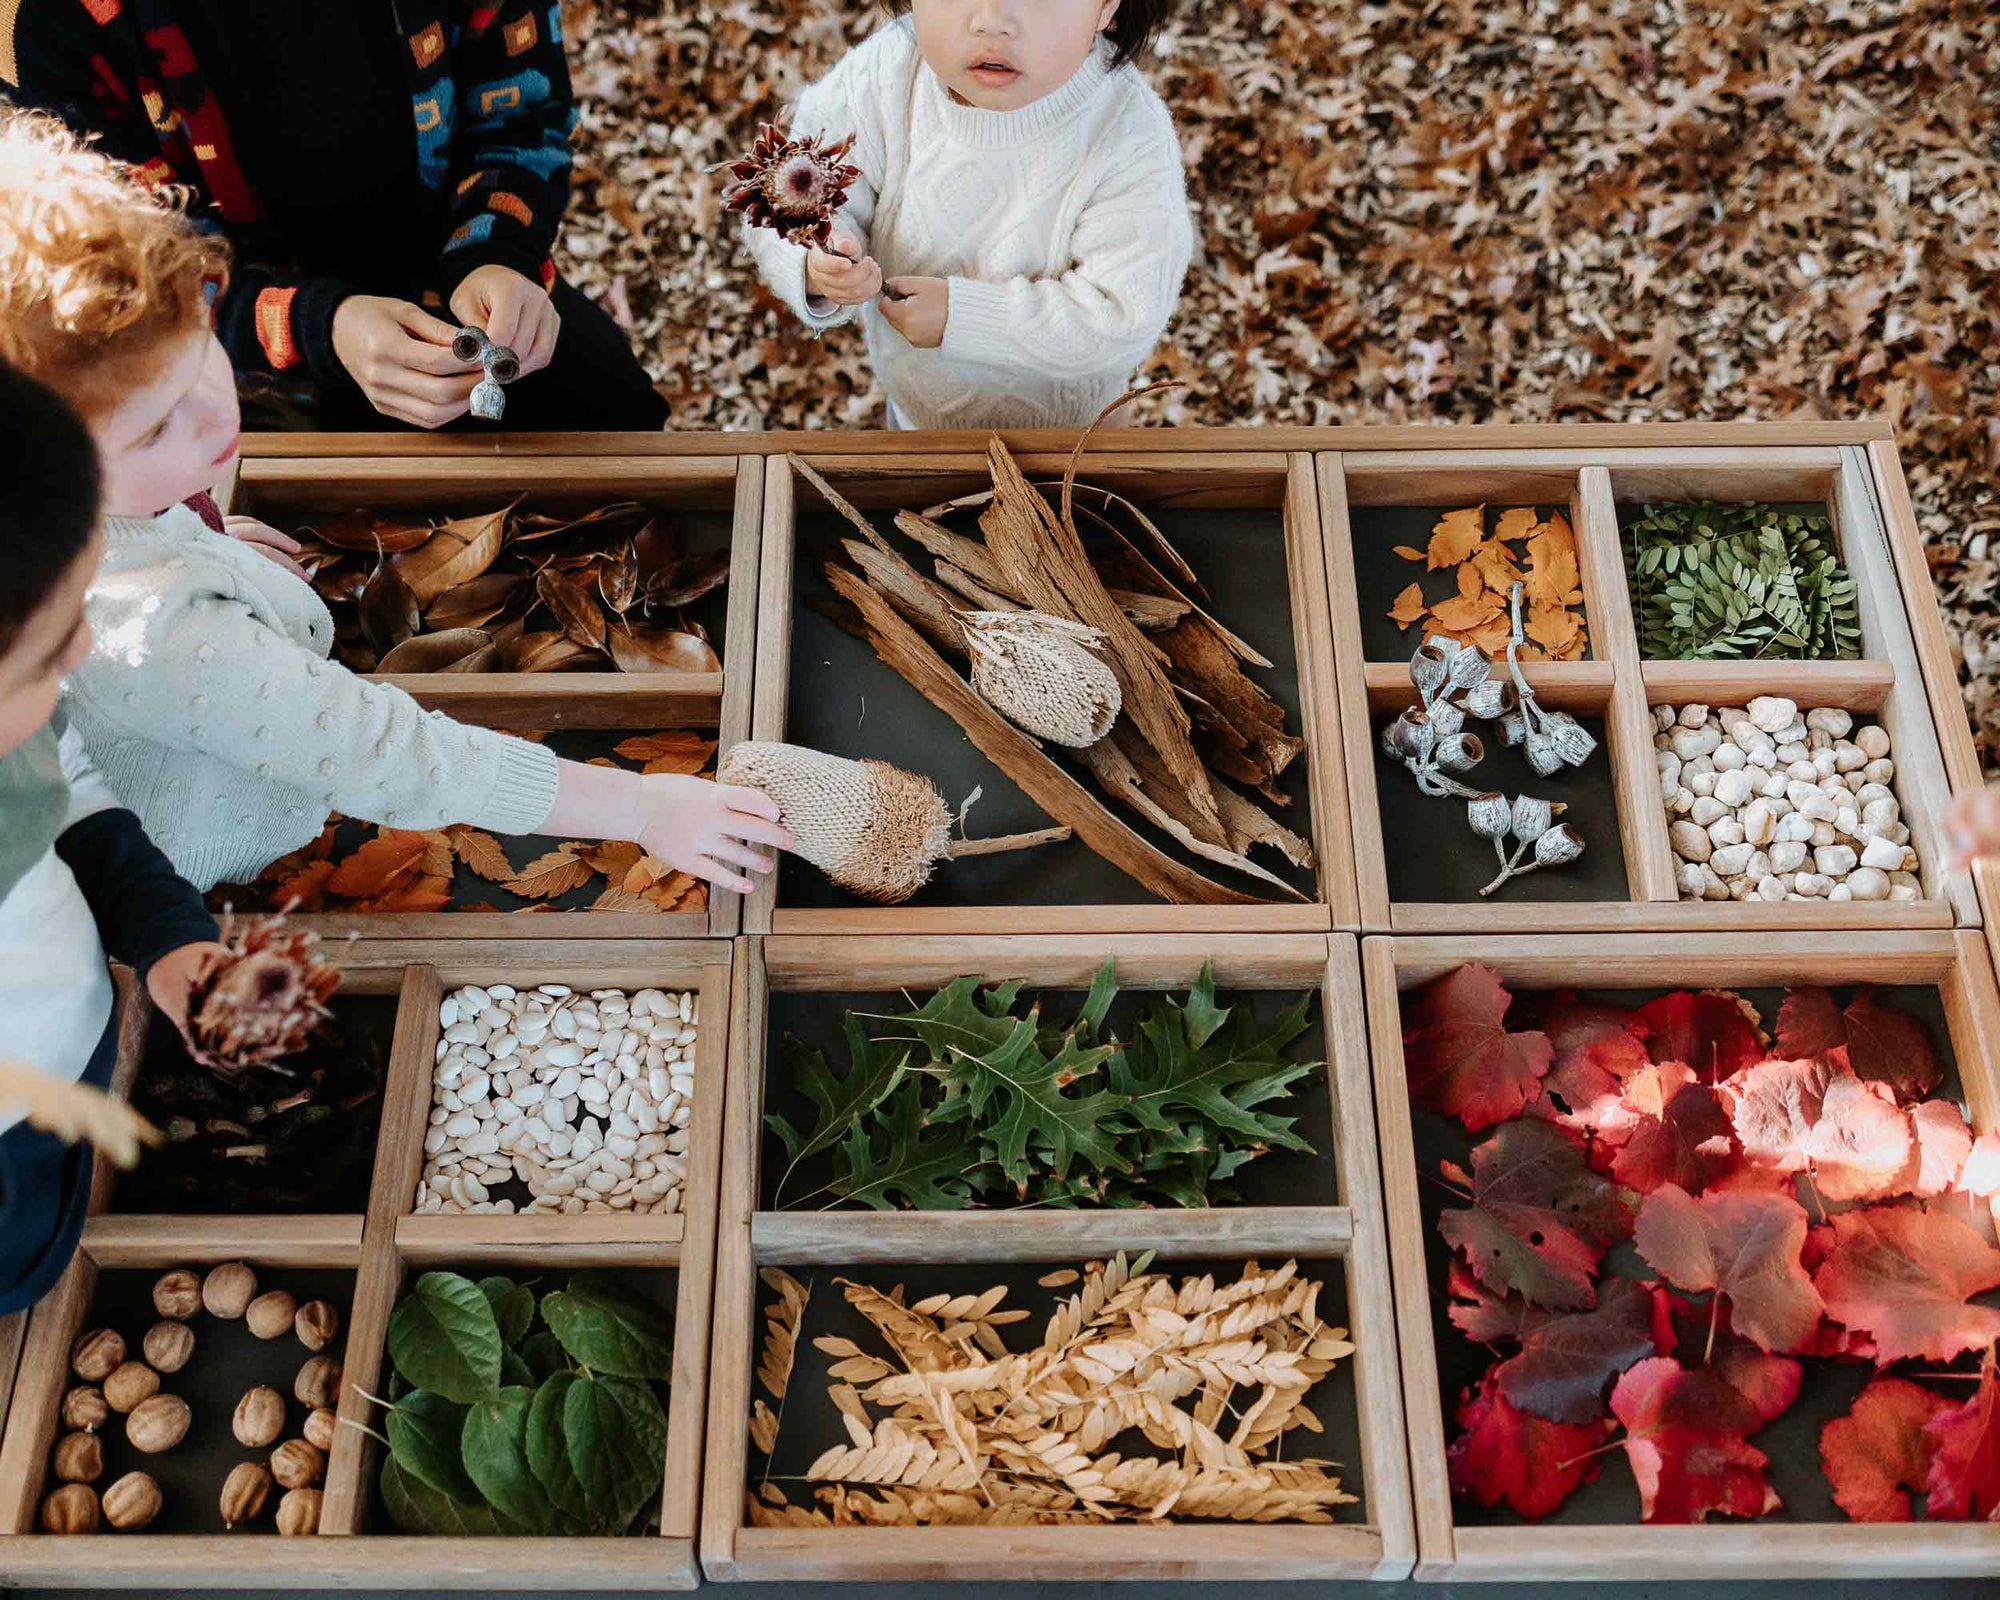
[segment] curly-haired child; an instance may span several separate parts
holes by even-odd
[[[1171,0],[896,0],[898,15],[799,97],[790,132],[855,140],[846,160],[861,170],[824,249],[807,249],[760,228],[745,233],[768,285],[815,332],[861,317],[871,359],[898,428],[1080,426],[1121,395],[1167,325],[1194,247],[1181,155],[1169,112],[1132,63],[1163,23]]]
[[[201,887],[244,879],[317,835],[331,810],[407,829],[466,822],[499,832],[636,840],[668,864],[743,893],[772,860],[753,846],[791,843],[764,795],[691,777],[645,776],[559,760],[542,746],[427,712],[396,687],[367,681],[327,658],[334,634],[326,606],[284,558],[291,540],[245,518],[225,526],[207,493],[237,452],[238,412],[229,362],[209,325],[208,289],[225,271],[221,244],[192,225],[173,200],[37,114],[0,112],[0,358],[42,379],[79,411],[102,460],[106,549],[86,602],[97,643],[65,682],[63,704],[99,769],[183,875]]]

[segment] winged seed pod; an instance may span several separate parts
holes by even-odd
[[[749,155],[729,165],[731,180],[721,193],[724,209],[741,212],[751,226],[771,229],[793,244],[825,248],[830,236],[833,218],[845,202],[849,186],[861,175],[859,169],[843,162],[853,143],[852,135],[827,145],[818,135],[793,140],[775,125],[763,123]]]

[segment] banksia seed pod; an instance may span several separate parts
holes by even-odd
[[[827,145],[820,134],[793,140],[775,125],[763,123],[750,155],[729,165],[731,181],[721,193],[725,209],[741,212],[751,226],[769,228],[791,243],[823,248],[830,238],[832,219],[846,201],[848,187],[861,176],[859,169],[842,161],[854,144],[852,136]]]
[[[163,1499],[158,1483],[147,1473],[135,1470],[124,1474],[103,1492],[102,1509],[105,1520],[116,1530],[133,1532],[150,1524],[161,1510]]]
[[[971,659],[970,682],[983,699],[1023,730],[1069,748],[1087,748],[1108,734],[1122,707],[1121,689],[1115,674],[1096,652],[1105,638],[1100,630],[1046,613],[974,611],[957,615]]]
[[[226,929],[227,952],[209,957],[197,974],[188,997],[188,1027],[194,1059],[228,1077],[252,1067],[271,1064],[302,1049],[314,1028],[330,1014],[325,1003],[341,981],[337,969],[314,953],[318,936],[304,931],[283,932],[282,918],[269,918],[238,932]]]

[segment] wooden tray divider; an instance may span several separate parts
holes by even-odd
[[[756,660],[760,643],[759,595],[762,591],[762,541],[765,468],[762,462],[749,456],[737,459],[726,641],[738,669],[725,673],[717,738],[717,761],[733,746],[751,736]],[[745,896],[710,885],[708,934],[728,938],[739,932]]]
[[[68,1387],[69,1346],[82,1330],[97,1288],[98,1267],[87,1251],[79,1250],[55,1285],[30,1313],[16,1373],[15,1391],[0,1452],[0,1537],[38,1532],[38,1510],[47,1473],[49,1453],[57,1435],[62,1396]],[[12,1562],[0,1560],[0,1569],[12,1570]]]
[[[1360,927],[1360,910],[1352,863],[1352,830],[1345,782],[1340,762],[1338,692],[1323,544],[1312,456],[1300,453],[1287,457],[1284,524],[1301,708],[1300,721],[1305,734],[1314,847],[1321,891],[1329,907],[1333,928],[1350,930]]]
[[[1810,983],[1936,985],[1974,1130],[2000,1130],[2000,992],[1984,942],[1975,931],[1881,932],[1862,942],[1849,933],[1806,932],[1779,939],[1747,933],[1580,935],[1503,939],[1485,937],[1367,938],[1361,948],[1397,1317],[1419,1548],[1417,1579],[1622,1579],[1638,1567],[1668,1575],[1721,1570],[1772,1578],[1900,1576],[1915,1573],[1990,1575],[1994,1568],[1993,1535],[1977,1524],[1730,1523],[1681,1527],[1630,1525],[1454,1526],[1446,1459],[1446,1423],[1439,1382],[1412,1118],[1403,1053],[1400,995],[1468,961],[1483,961],[1515,988],[1661,988],[1663,973],[1677,986],[1744,988]]]
[[[1132,1577],[1169,1558],[1184,1575],[1401,1577],[1414,1560],[1390,1287],[1365,1053],[1357,1024],[1363,1005],[1355,946],[1344,937],[1282,935],[1216,941],[1194,936],[851,938],[833,944],[798,935],[741,940],[736,969],[702,1543],[703,1566],[711,1578],[918,1578],[966,1567],[965,1533],[1011,1533],[1015,1540],[989,1540],[996,1575]],[[1156,1249],[1171,1259],[1284,1256],[1341,1260],[1356,1352],[1354,1370],[1368,1526],[1264,1527],[1257,1542],[1230,1528],[775,1530],[745,1526],[742,1508],[752,1370],[761,1327],[756,1311],[758,1267],[1052,1261]],[[1164,988],[1187,982],[1212,957],[1219,988],[1317,988],[1331,1094],[1333,1151],[1340,1201],[1336,1205],[1041,1212],[770,1212],[757,1209],[769,999],[772,989],[922,988],[969,973],[1022,979],[1039,988],[1085,987],[1107,953],[1127,988]]]

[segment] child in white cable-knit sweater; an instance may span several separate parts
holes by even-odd
[[[808,326],[820,331],[860,317],[876,374],[889,398],[891,426],[918,428],[1072,426],[1086,423],[1121,394],[1166,327],[1194,247],[1181,155],[1169,112],[1131,62],[1162,22],[1171,0],[899,0],[897,16],[799,97],[790,132],[855,140],[846,160],[861,170],[824,250],[802,248],[765,229],[745,228],[764,279]]]

